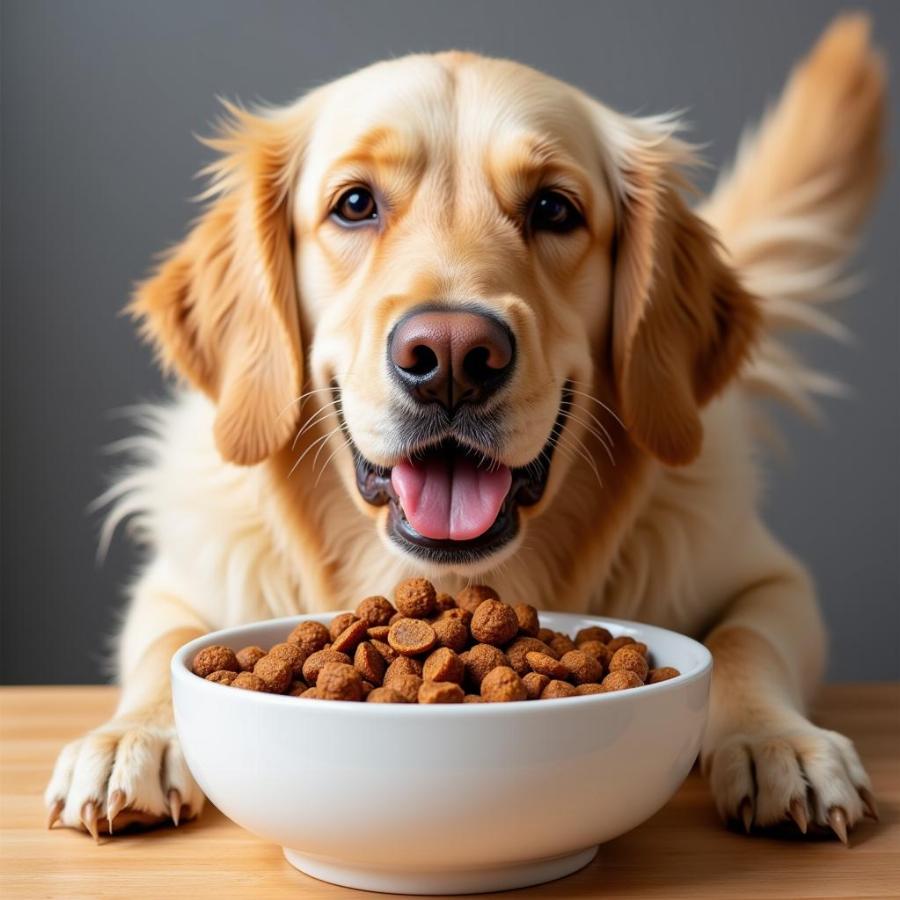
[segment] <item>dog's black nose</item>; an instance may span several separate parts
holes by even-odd
[[[424,403],[438,402],[450,412],[461,404],[481,402],[501,387],[508,378],[514,366],[515,343],[511,330],[500,320],[489,314],[468,310],[450,310],[427,308],[407,314],[393,329],[389,339],[389,360],[394,374],[410,395]]]

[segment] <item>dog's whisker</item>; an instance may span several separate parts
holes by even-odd
[[[332,461],[338,453],[352,444],[352,441],[349,437],[344,440],[344,442],[334,450],[326,460],[317,476],[314,484],[314,488],[317,487],[322,476]]]
[[[621,419],[609,406],[592,394],[571,387],[571,392],[584,397],[596,403],[613,417],[623,430],[628,431],[627,427]],[[580,383],[584,384],[584,382],[573,381],[572,383],[576,384]]]
[[[309,430],[326,419],[333,412],[339,411],[338,406],[338,401],[336,400],[327,404],[315,412],[303,425],[298,431],[291,445],[291,449],[294,450],[300,438]]]
[[[338,425],[336,428],[319,437],[308,446],[294,464],[288,474],[289,479],[296,469],[307,455],[312,450],[320,443],[327,440],[336,431],[340,429]]]
[[[313,459],[312,466],[313,471],[315,471],[319,457],[322,451],[328,444],[328,439],[339,431],[343,431],[343,426],[340,422],[335,428],[328,432],[326,436],[326,440],[320,443],[320,445]]]
[[[606,453],[612,465],[615,466],[615,461],[612,454],[612,449],[598,432],[587,423],[576,416],[570,413],[570,419],[585,428],[587,432],[593,436],[601,446]]]
[[[307,398],[315,394],[328,392],[333,390],[340,391],[340,388],[325,387],[327,388],[318,388],[305,392],[288,402],[280,411],[275,418],[278,419],[288,411],[293,406],[299,403],[301,404]]]

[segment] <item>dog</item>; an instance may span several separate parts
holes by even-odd
[[[716,665],[701,764],[722,819],[761,830],[792,819],[800,831],[828,827],[842,839],[864,814],[876,815],[869,779],[850,740],[809,722],[804,708],[823,671],[826,637],[809,574],[768,531],[757,513],[759,397],[775,394],[805,409],[826,381],[788,353],[778,337],[785,325],[829,333],[837,327],[814,303],[834,295],[881,173],[885,75],[864,16],[837,19],[791,76],[781,99],[741,147],[733,167],[695,212],[682,196],[695,155],[672,116],[635,118],[616,113],[574,88],[520,64],[462,52],[417,55],[378,64],[317,89],[286,108],[251,111],[231,106],[214,147],[206,212],[136,292],[130,308],[165,368],[184,382],[171,402],[143,410],[137,460],[106,498],[115,506],[105,535],[126,517],[146,553],[116,647],[121,698],[113,719],[63,749],[45,793],[50,820],[90,832],[184,820],[199,813],[204,801],[183,760],[173,726],[167,664],[176,648],[207,631],[267,617],[337,609],[423,573],[449,591],[483,580],[507,597],[543,608],[633,618],[703,638]]]

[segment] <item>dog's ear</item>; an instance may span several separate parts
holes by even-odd
[[[703,433],[699,411],[735,374],[751,347],[759,317],[755,299],[743,289],[707,225],[689,210],[678,192],[682,182],[675,162],[686,155],[685,145],[673,138],[645,139],[634,143],[619,159],[620,206],[613,285],[612,340],[614,374],[622,416],[632,440],[669,466],[692,462],[701,450]]]
[[[219,137],[206,142],[222,155],[205,173],[213,175],[208,207],[186,238],[167,255],[155,273],[138,287],[129,309],[141,322],[141,333],[153,343],[164,369],[175,371],[216,402],[214,437],[223,459],[243,466],[258,463],[282,447],[297,426],[298,408],[294,402],[301,389],[303,364],[293,259],[290,189],[303,147],[308,115],[300,104],[293,114],[257,115],[233,107]]]

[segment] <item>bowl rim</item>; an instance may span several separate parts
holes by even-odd
[[[587,623],[580,628],[595,625],[616,629],[623,635],[631,631],[663,634],[684,643],[687,650],[693,650],[699,660],[693,668],[671,679],[637,689],[559,698],[547,703],[520,702],[502,703],[419,704],[393,703],[389,704],[324,700],[298,704],[298,698],[289,695],[237,690],[225,691],[223,685],[207,681],[193,674],[187,662],[202,648],[219,643],[234,643],[232,636],[257,628],[282,626],[289,631],[302,621],[328,621],[335,616],[353,610],[337,610],[272,618],[213,631],[187,642],[172,655],[170,669],[173,693],[178,682],[188,689],[217,692],[208,695],[209,701],[216,697],[225,702],[259,702],[297,708],[316,715],[316,711],[365,716],[408,715],[427,717],[431,715],[456,716],[551,714],[553,710],[572,709],[577,705],[631,703],[641,703],[640,697],[647,698],[682,688],[707,677],[713,666],[712,654],[703,644],[684,634],[658,626],[631,620],[562,611],[539,610],[539,614],[565,618]]]

